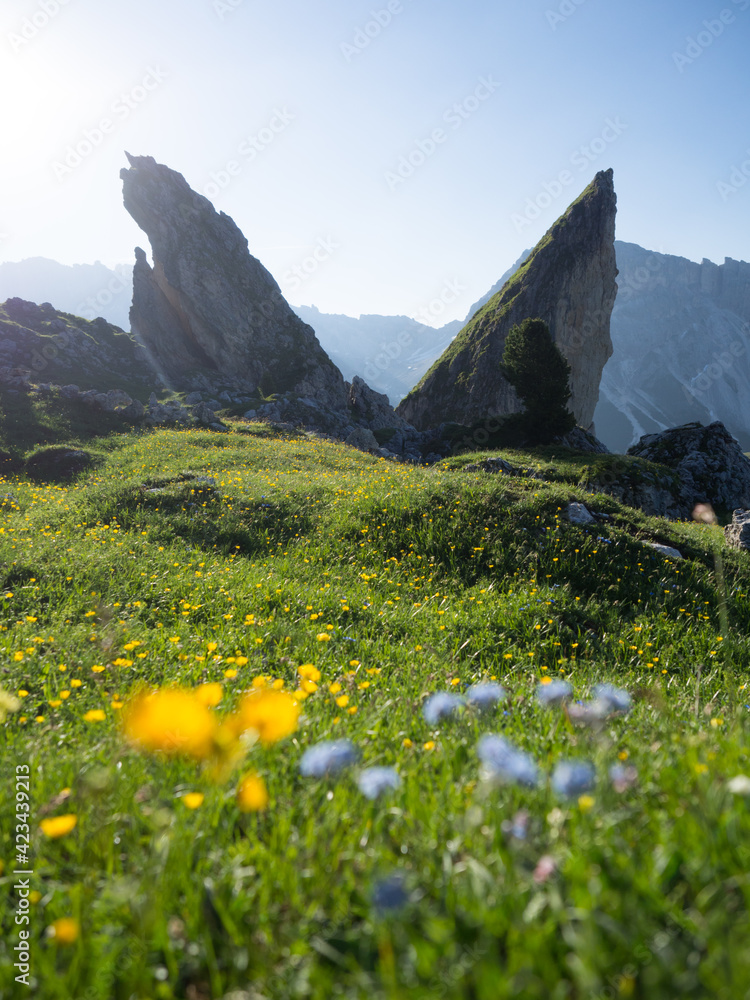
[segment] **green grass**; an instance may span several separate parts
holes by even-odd
[[[8,478],[0,491],[0,685],[22,702],[0,729],[0,860],[4,864],[0,988],[3,997],[27,996],[12,967],[18,935],[13,790],[17,765],[31,769],[31,955],[36,997],[69,998],[426,998],[742,997],[750,988],[749,800],[728,790],[728,779],[750,772],[746,685],[750,668],[750,572],[746,555],[725,551],[726,613],[718,596],[714,557],[720,529],[653,519],[578,485],[590,460],[544,452],[505,457],[548,470],[550,482],[466,474],[451,459],[429,470],[389,463],[329,442],[272,434],[258,424],[219,434],[194,430],[110,435],[86,443],[102,464],[65,487]],[[140,754],[125,743],[118,724],[123,704],[140,685],[223,683],[222,715],[261,673],[296,689],[298,667],[308,662],[322,671],[295,736],[270,748],[252,747],[235,772],[216,785],[197,763]],[[595,763],[599,780],[589,799],[559,800],[545,780],[536,790],[494,786],[482,777],[475,745],[483,732],[500,732],[533,756],[547,776],[560,758],[585,758]],[[401,788],[372,803],[360,795],[352,769],[334,781],[300,777],[302,752],[317,740],[351,738],[366,765],[391,764],[401,774]],[[603,679],[629,689],[634,710],[595,729],[575,728],[561,711],[541,708],[534,689],[545,676],[566,677],[581,700]],[[507,688],[509,698],[495,713],[427,725],[420,710],[427,695],[495,677]],[[240,814],[235,797],[238,779],[249,768],[262,774],[272,799],[265,813]],[[402,873],[408,900],[401,909],[383,913],[373,903],[374,886],[394,872]],[[613,520],[590,528],[573,527],[561,515],[571,499],[587,500]],[[69,813],[79,818],[71,834],[51,841],[38,830],[43,817]],[[638,769],[637,785],[619,793],[606,776],[610,764],[626,761]],[[57,945],[46,929],[65,916],[79,921],[80,935],[70,946]],[[644,542],[673,543],[687,558],[667,561]],[[194,812],[181,799],[188,790],[205,794]],[[511,825],[527,812],[525,839],[512,836]],[[545,854],[555,863],[545,880],[536,867]],[[90,710],[103,710],[104,722],[84,720]]]

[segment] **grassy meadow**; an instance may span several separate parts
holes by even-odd
[[[549,481],[463,473],[466,456],[426,468],[391,463],[315,438],[277,434],[262,425],[233,424],[228,433],[165,430],[98,437],[84,443],[99,461],[94,470],[62,485],[9,476],[0,484],[0,735],[0,884],[3,891],[0,996],[71,1000],[205,1000],[497,998],[738,998],[750,996],[750,779],[748,716],[750,665],[750,564],[746,555],[724,550],[719,526],[658,520],[583,489],[589,458],[509,453],[511,461],[550,471]],[[476,753],[487,733],[499,734],[537,763],[537,782],[503,781]],[[487,708],[467,700],[437,719],[425,706],[436,691],[466,699],[475,684],[500,683],[508,696]],[[629,692],[631,709],[585,720],[585,706],[601,681]],[[342,769],[299,767],[307,749],[327,740],[340,741]],[[591,762],[596,777],[565,789],[550,778],[562,761]],[[562,518],[570,500],[584,500],[611,519],[580,528]],[[573,687],[569,706],[543,704],[537,694],[563,678]],[[185,719],[177,699],[144,722],[143,707],[174,687],[184,688]],[[30,984],[16,982],[19,930],[29,931]],[[364,784],[372,767],[394,768],[385,789]],[[20,903],[17,870],[33,869],[27,901]],[[647,541],[677,546],[685,560],[665,559]],[[178,751],[165,738],[192,725],[196,721]],[[29,796],[16,795],[18,774],[28,774]]]

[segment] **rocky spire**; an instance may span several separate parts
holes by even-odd
[[[331,408],[345,409],[347,398],[343,378],[320,345],[312,328],[299,319],[290,308],[270,272],[248,252],[248,242],[233,220],[191,189],[182,175],[146,156],[127,155],[131,167],[121,171],[125,207],[150,240],[153,262],[150,267],[143,249],[136,249],[133,302],[130,315],[132,329],[166,377],[185,386],[194,372],[215,371],[236,380],[247,391],[261,390],[265,395],[292,391]]]
[[[518,411],[521,406],[511,385],[499,374],[505,341],[509,329],[527,318],[542,318],[548,325],[554,339],[571,366],[570,386],[572,393],[569,405],[579,425],[589,429],[598,397],[602,368],[612,353],[610,318],[617,290],[614,239],[616,202],[612,169],[598,173],[592,182],[545,235],[519,269],[485,305],[481,307],[410,394],[397,406],[397,413],[421,430],[448,421],[470,426],[485,419]]]

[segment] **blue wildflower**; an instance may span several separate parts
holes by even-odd
[[[373,889],[372,897],[375,908],[382,913],[399,909],[409,901],[409,895],[406,889],[404,876],[400,873],[393,873],[376,883]]]
[[[466,697],[467,702],[482,711],[490,710],[507,697],[507,693],[501,685],[495,682],[489,682],[472,685],[468,690]]]
[[[401,780],[397,772],[394,768],[386,766],[379,766],[363,769],[356,780],[360,790],[365,797],[371,800],[375,799],[383,793],[389,790],[395,790],[400,786]]]
[[[553,788],[559,795],[570,798],[574,798],[593,790],[596,782],[596,773],[593,764],[587,761],[566,760],[558,762],[552,775],[551,783]]]
[[[479,741],[477,748],[478,756],[492,776],[508,783],[515,783],[528,788],[536,787],[539,780],[539,769],[531,756],[519,750],[503,737],[493,734],[485,734]]]
[[[429,725],[435,725],[441,718],[453,716],[464,704],[464,699],[457,695],[447,692],[439,692],[430,696],[423,705],[423,716]]]
[[[609,769],[609,776],[615,790],[619,793],[623,793],[636,784],[638,777],[636,768],[631,765],[618,764],[612,765]]]
[[[567,713],[570,720],[581,725],[585,725],[598,726],[612,713],[608,702],[598,699],[594,699],[586,702],[579,702],[567,707]]]
[[[536,690],[536,697],[540,704],[544,706],[551,706],[559,704],[568,699],[572,696],[573,690],[569,682],[562,680],[555,680],[545,684],[540,684]]]
[[[306,750],[300,762],[300,771],[303,776],[318,778],[337,773],[356,762],[358,755],[356,747],[347,738],[336,741],[324,741],[316,744]]]
[[[607,704],[610,712],[614,712],[625,713],[629,712],[632,706],[632,699],[629,693],[625,690],[608,683],[603,683],[595,686],[593,692],[596,699]]]

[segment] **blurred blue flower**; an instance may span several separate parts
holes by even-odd
[[[372,898],[375,908],[382,913],[399,909],[409,901],[409,895],[406,889],[404,876],[400,873],[394,873],[377,882],[373,889]]]
[[[610,712],[618,712],[625,713],[629,712],[632,706],[632,699],[629,693],[625,690],[608,683],[603,683],[595,686],[593,692],[595,698],[607,704]]]
[[[608,702],[598,699],[594,699],[586,702],[578,702],[567,707],[567,713],[570,720],[576,723],[584,725],[596,725],[602,722],[612,713]]]
[[[512,820],[504,820],[501,825],[501,828],[504,833],[518,840],[526,840],[528,831],[529,817],[529,812],[525,810],[521,810],[515,814]]]
[[[531,756],[519,750],[503,737],[493,734],[486,734],[478,741],[477,752],[480,759],[492,776],[508,783],[515,783],[528,788],[536,787],[539,781],[539,769]]]
[[[306,750],[300,762],[300,770],[303,776],[310,777],[323,777],[330,774],[335,774],[354,763],[358,758],[358,750],[348,739],[333,741],[324,741],[314,745]]]
[[[558,762],[552,775],[551,784],[555,792],[565,797],[574,798],[593,790],[596,782],[596,773],[593,764],[587,761],[566,760]]]
[[[619,793],[623,793],[636,784],[638,777],[637,771],[635,767],[631,765],[625,765],[617,763],[611,766],[609,770],[609,776],[615,790]]]
[[[466,696],[467,702],[482,711],[490,710],[507,697],[507,693],[501,685],[495,682],[487,682],[473,685],[468,690]]]
[[[356,780],[360,790],[365,797],[372,800],[388,790],[395,790],[400,786],[401,782],[399,775],[393,767],[383,766],[378,766],[363,769]]]
[[[551,706],[559,704],[571,697],[573,692],[572,686],[569,682],[562,680],[554,680],[547,684],[540,684],[536,690],[536,697],[540,704],[544,706]]]
[[[423,716],[429,725],[433,725],[438,722],[441,718],[449,717],[458,711],[464,704],[464,699],[460,696],[447,692],[439,692],[430,696],[423,705]]]

